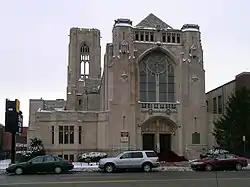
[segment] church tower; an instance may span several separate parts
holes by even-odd
[[[75,28],[71,28],[69,38],[70,36],[69,49],[68,69],[67,86],[67,101],[66,110],[88,110],[87,102],[88,98],[86,98],[89,91],[88,88],[90,85],[93,86],[100,79],[101,75],[101,56],[100,35],[100,31],[97,29]]]

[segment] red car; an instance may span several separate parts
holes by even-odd
[[[248,165],[248,161],[247,159],[243,157],[239,157],[233,154],[225,153],[227,154],[222,154],[212,155],[206,158],[198,160],[191,162],[191,168],[194,170],[203,170],[207,171],[218,170],[229,170],[233,169],[238,171],[241,170],[242,170],[242,168],[247,166]]]

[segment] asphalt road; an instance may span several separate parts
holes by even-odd
[[[250,187],[250,171],[232,172],[225,172],[217,172],[217,176],[218,180],[216,180],[216,173],[212,172],[163,172],[141,173],[116,173],[112,174],[98,173],[77,173],[57,175],[48,174],[40,175],[26,175],[22,176],[8,175],[0,175],[0,186],[13,187],[29,187],[33,186],[40,187],[95,187],[102,185],[102,187],[117,187],[118,184],[121,187],[167,187],[165,186],[172,187],[217,187],[217,181],[219,187],[234,187],[238,186],[245,187]]]

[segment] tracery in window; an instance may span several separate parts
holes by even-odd
[[[140,62],[140,101],[143,102],[173,102],[175,99],[175,95],[174,74],[174,70],[172,61],[162,52],[160,51],[154,51],[145,58]]]
[[[89,47],[85,44],[83,44],[80,48],[80,55],[81,71],[81,77],[80,77],[81,79],[87,77],[88,77],[89,71],[89,62],[90,58],[89,51]]]

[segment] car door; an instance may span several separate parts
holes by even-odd
[[[44,165],[43,165],[45,172],[52,172],[55,166],[56,162],[55,157],[51,156],[45,156],[44,159]]]
[[[117,161],[117,167],[127,169],[131,168],[131,164],[132,158],[131,152],[127,152],[122,155],[120,157]]]
[[[131,155],[132,158],[130,164],[131,164],[131,168],[141,168],[141,167],[143,163],[144,157],[143,158],[143,153],[141,152],[132,152]]]
[[[230,154],[226,154],[227,166],[228,169],[236,168],[235,167],[237,163],[237,159],[235,155]]]
[[[44,172],[45,169],[43,164],[44,162],[43,163],[44,158],[43,156],[39,156],[37,157],[36,157],[30,160],[28,163],[26,169],[27,167],[27,172],[31,173]]]
[[[216,157],[216,167],[219,169],[226,169],[228,167],[227,162],[227,160],[225,154],[218,154]]]

